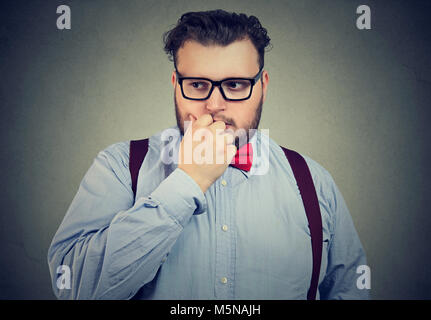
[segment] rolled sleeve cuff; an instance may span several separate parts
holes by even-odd
[[[157,189],[153,191],[149,198],[159,203],[167,212],[170,215],[178,221],[183,227],[192,214],[189,213],[200,214],[206,211],[206,199],[198,184],[185,172],[181,168],[176,168],[166,179],[161,182]]]

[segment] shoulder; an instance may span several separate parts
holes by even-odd
[[[97,169],[98,175],[104,174],[117,176],[116,177],[125,184],[128,184],[130,179],[129,166],[129,157],[130,141],[123,141],[121,142],[117,142],[107,146],[100,151],[98,153],[94,160],[92,167],[95,169]]]
[[[97,158],[106,161],[107,164],[116,165],[120,165],[128,169],[129,165],[129,161],[130,141],[124,141],[120,142],[116,142],[106,147],[98,153]]]
[[[269,137],[270,156],[273,160],[278,162],[291,177],[294,178],[293,172],[285,154],[283,148],[293,151],[299,154],[305,161],[309,169],[315,185],[316,189],[324,189],[335,183],[330,173],[319,163],[307,155],[300,152],[296,150],[291,148],[287,148],[279,144],[275,141]]]
[[[131,141],[136,140],[142,140],[147,139],[149,140],[148,144],[149,156],[154,156],[154,153],[159,153],[163,144],[163,141],[166,140],[166,136],[175,136],[176,132],[175,127],[165,129],[158,132],[151,136],[140,139],[134,139],[123,141],[117,142],[107,146],[99,152],[96,159],[104,162],[108,166],[112,169],[116,169],[129,170],[130,149],[130,145]]]
[[[285,148],[296,152],[304,159],[310,172],[319,200],[321,199],[328,203],[328,205],[333,203],[333,199],[336,192],[336,185],[334,180],[331,174],[325,167],[315,160],[306,154],[302,153],[290,148]],[[272,153],[276,154],[279,159],[283,162],[285,167],[287,167],[288,173],[294,178],[292,169],[289,163],[283,150],[283,146],[279,145],[275,142],[271,140],[271,145]]]
[[[315,160],[307,155],[301,154],[301,155],[305,160],[310,171],[310,173],[313,179],[314,185],[315,183],[316,192],[325,193],[332,192],[335,186],[335,182],[332,176],[328,170]]]

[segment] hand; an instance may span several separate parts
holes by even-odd
[[[178,167],[187,173],[200,187],[204,193],[223,173],[229,165],[236,153],[236,148],[234,144],[234,136],[231,130],[225,132],[226,126],[223,121],[213,121],[212,115],[206,114],[197,119],[191,115],[189,119],[191,122],[187,128],[180,146]],[[212,154],[207,155],[205,151],[203,156],[200,150],[213,150]],[[201,140],[193,141],[201,136]]]

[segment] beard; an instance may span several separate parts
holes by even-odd
[[[243,130],[238,130],[238,132],[234,132],[235,139],[234,143],[237,149],[237,150],[243,145],[248,143],[255,133],[258,128],[260,122],[262,110],[263,102],[263,94],[262,92],[256,111],[252,120],[248,126],[243,128],[238,128],[233,119],[224,119],[232,125],[237,129],[245,129]],[[178,105],[175,93],[174,91],[174,100],[176,117],[177,125],[180,130],[181,136],[184,136],[184,121],[185,121],[179,111]],[[214,118],[214,113],[210,115]]]

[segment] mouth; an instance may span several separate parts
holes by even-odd
[[[225,122],[225,127],[226,125],[225,130],[229,130],[229,129],[233,130],[233,125],[229,123]]]
[[[214,119],[214,123],[216,121],[220,121],[224,122],[226,126],[228,126],[232,127],[232,124],[223,120],[220,120]]]

